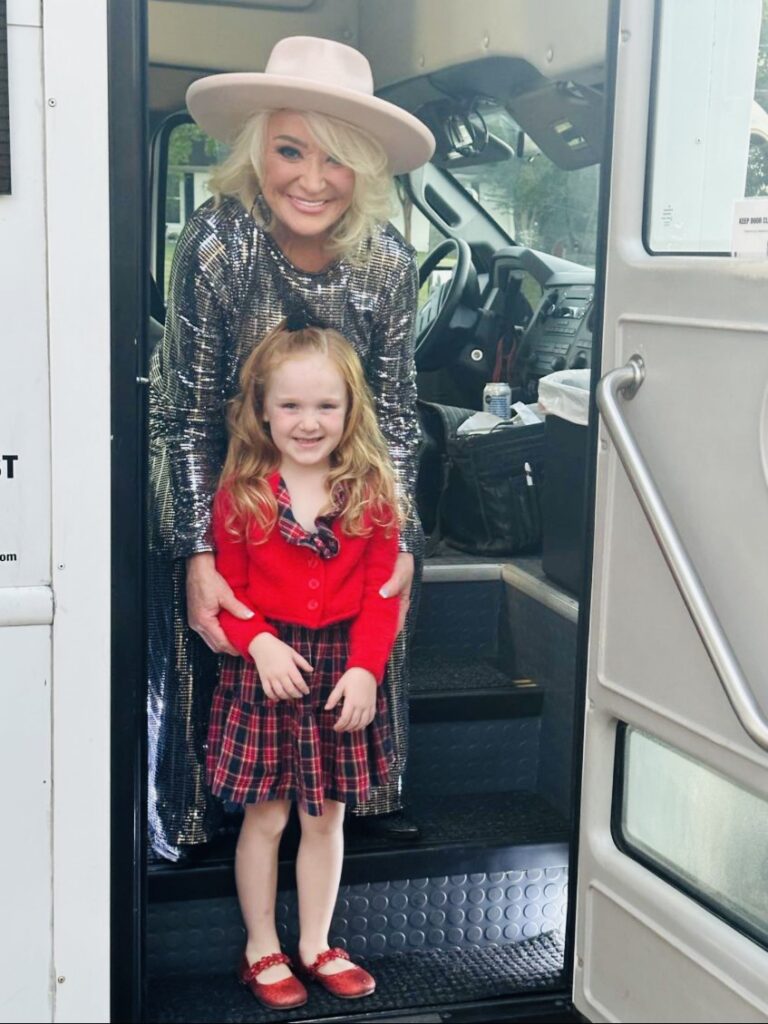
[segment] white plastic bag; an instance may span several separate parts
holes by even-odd
[[[484,412],[478,412],[463,421],[457,429],[457,435],[463,435],[473,433],[485,433],[491,430],[499,424],[505,422],[502,418],[490,413]]]
[[[512,410],[517,414],[514,421],[515,425],[529,425],[543,422],[544,416],[543,411],[538,403],[526,404],[522,402],[517,402],[512,405]]]
[[[541,378],[539,382],[539,402],[547,414],[552,414],[577,425],[588,425],[591,369],[586,368],[557,371]]]

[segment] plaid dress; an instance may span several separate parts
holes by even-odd
[[[322,815],[324,797],[352,805],[367,799],[372,786],[385,785],[389,780],[389,768],[394,756],[384,686],[377,687],[376,719],[363,731],[337,733],[332,729],[342,712],[342,704],[329,711],[323,710],[331,691],[347,668],[349,621],[317,629],[290,623],[272,622],[282,641],[291,646],[315,668],[305,676],[311,693],[296,699],[271,701],[264,694],[255,664],[240,657],[223,656],[218,686],[214,693],[209,724],[206,759],[207,780],[213,793],[227,803],[238,805],[287,799],[294,800],[310,815]],[[332,516],[318,518],[314,534],[305,531],[293,516],[287,489],[281,479],[278,489],[278,527],[287,542],[310,548],[325,559],[338,554],[338,541],[331,528]]]

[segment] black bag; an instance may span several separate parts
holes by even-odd
[[[543,476],[544,423],[520,426],[505,422],[487,433],[456,435],[457,426],[472,412],[421,402],[422,425],[435,447],[442,448],[442,489],[433,515],[429,505],[425,486],[420,486],[419,505],[426,531],[432,530],[429,546],[432,551],[441,538],[456,549],[479,555],[511,555],[539,551],[541,543],[541,522],[539,497]],[[424,485],[424,472],[420,471],[420,484]]]

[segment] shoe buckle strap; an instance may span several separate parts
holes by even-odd
[[[351,960],[347,951],[337,946],[336,948],[331,948],[319,954],[313,963],[307,967],[307,971],[313,976],[317,974],[322,966],[335,959]]]
[[[289,956],[282,952],[279,952],[266,955],[254,963],[250,965],[244,979],[248,982],[256,979],[259,974],[271,967],[281,964],[285,964],[290,965],[291,961]]]

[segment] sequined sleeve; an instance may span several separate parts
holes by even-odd
[[[414,327],[418,288],[418,275],[414,257],[410,257],[406,265],[392,282],[385,308],[376,321],[372,349],[369,379],[377,405],[380,426],[387,441],[396,472],[400,494],[405,497],[408,516],[400,537],[400,550],[410,552],[417,550],[420,527],[415,505],[416,483],[421,436],[416,409],[416,374],[414,362]]]
[[[167,455],[173,516],[172,552],[174,557],[183,557],[213,548],[210,532],[212,500],[226,447],[226,432],[223,387],[225,348],[228,344],[227,285],[230,275],[225,248],[212,230],[201,230],[200,221],[179,239],[172,272],[168,312],[160,357],[161,372],[155,400],[155,414],[160,425]]]

